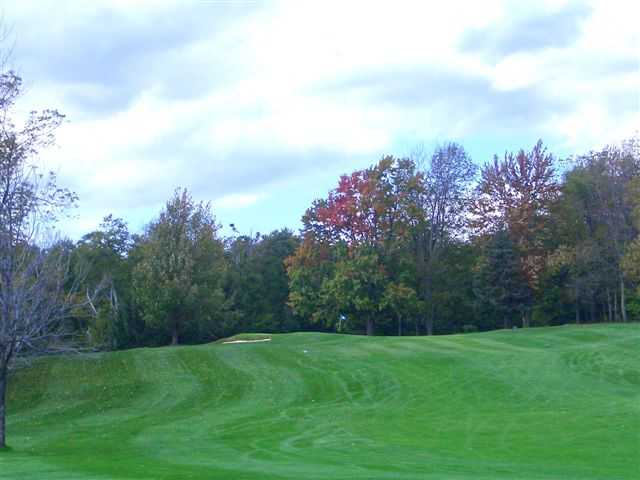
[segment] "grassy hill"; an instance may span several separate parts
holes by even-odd
[[[8,429],[11,450],[0,453],[0,479],[411,479],[640,479],[640,324],[548,328],[426,338],[365,337],[307,333],[275,335],[270,342],[145,349],[46,360],[15,376],[10,385]]]

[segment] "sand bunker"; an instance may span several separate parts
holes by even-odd
[[[230,344],[247,343],[251,343],[266,342],[271,341],[271,338],[263,338],[265,339],[247,340],[234,340],[222,342],[224,344]]]

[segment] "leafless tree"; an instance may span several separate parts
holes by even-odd
[[[5,447],[5,434],[6,396],[9,368],[13,360],[19,355],[43,353],[63,346],[64,322],[74,310],[91,301],[88,295],[80,299],[77,289],[69,285],[69,271],[68,251],[45,240],[48,227],[64,208],[75,202],[76,194],[57,186],[55,174],[41,174],[33,162],[39,152],[53,143],[55,131],[64,117],[54,109],[31,113],[23,126],[17,128],[11,119],[13,108],[21,90],[21,78],[11,71],[0,74],[0,448]]]
[[[456,143],[447,143],[436,148],[429,158],[423,145],[419,146],[411,153],[411,157],[423,174],[425,187],[422,204],[424,222],[415,229],[416,257],[420,280],[419,292],[427,307],[425,322],[427,334],[433,333],[436,314],[435,303],[433,299],[436,278],[442,269],[441,254],[449,241],[462,235],[465,222],[464,216],[477,168],[462,146]]]

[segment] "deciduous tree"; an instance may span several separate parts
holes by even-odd
[[[428,161],[418,152],[416,159],[422,168],[423,187],[418,197],[419,213],[413,216],[412,233],[418,277],[418,290],[423,301],[426,333],[432,335],[438,311],[438,302],[434,300],[441,292],[438,287],[443,285],[442,279],[447,275],[447,266],[443,261],[444,253],[450,242],[462,236],[465,224],[465,213],[470,199],[472,183],[476,175],[477,168],[461,145],[451,142],[437,147]]]
[[[556,178],[553,155],[549,153],[539,140],[530,152],[506,153],[501,161],[496,155],[493,162],[484,165],[471,207],[470,227],[477,236],[488,236],[506,230],[520,253],[520,267],[530,289],[535,291],[539,277],[545,265],[546,251],[544,244],[544,235],[548,224],[551,206],[559,194],[559,185]]]
[[[128,344],[130,339],[128,330],[129,320],[133,306],[131,278],[131,265],[127,257],[132,244],[132,240],[126,223],[121,219],[108,215],[103,220],[98,229],[83,236],[77,244],[74,253],[74,270],[82,272],[88,267],[88,274],[83,278],[82,285],[85,289],[92,290],[98,285],[102,286],[100,295],[93,304],[93,314],[84,319],[79,319],[80,327],[87,332],[90,342],[95,346],[114,349]]]
[[[386,284],[393,279],[392,266],[398,263],[398,256],[402,256],[415,215],[422,213],[416,200],[423,186],[421,176],[416,173],[412,160],[398,159],[388,156],[373,166],[341,177],[337,187],[324,199],[315,201],[303,218],[303,242],[289,262],[290,298],[291,305],[299,313],[305,312],[313,317],[337,319],[347,315],[347,324],[355,328],[362,327],[369,334],[373,334]],[[364,269],[360,274],[358,268]]]
[[[365,331],[367,335],[374,335],[376,324],[381,323],[379,318],[383,303],[383,298],[389,282],[388,272],[386,272],[376,252],[365,247],[360,247],[350,255],[340,259],[336,264],[334,275],[322,284],[322,293],[332,305],[334,305],[338,314],[345,316],[350,329]]]
[[[218,225],[207,203],[195,203],[186,189],[176,191],[172,199],[168,201],[159,218],[148,226],[145,238],[140,247],[141,259],[134,271],[134,288],[147,325],[160,329],[168,334],[172,345],[179,344],[180,337],[190,333],[200,339],[215,337],[217,322],[226,306],[222,286],[223,273],[225,268],[223,244],[217,235]]]
[[[0,448],[5,447],[5,400],[9,366],[16,356],[29,353],[34,354],[46,351],[64,336],[64,323],[77,305],[75,296],[67,289],[68,259],[64,249],[46,245],[45,228],[56,219],[56,214],[76,200],[75,194],[57,185],[55,174],[41,174],[32,161],[39,152],[53,143],[55,131],[64,117],[55,110],[32,112],[23,126],[19,127],[12,122],[12,111],[21,89],[21,78],[12,72],[0,74]]]

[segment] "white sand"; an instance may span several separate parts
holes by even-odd
[[[251,343],[266,342],[271,341],[271,338],[264,338],[266,339],[246,340],[236,340],[221,342],[224,344],[230,344],[247,343]]]

